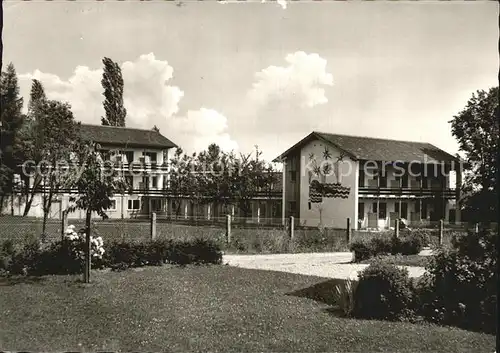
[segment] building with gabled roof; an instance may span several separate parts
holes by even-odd
[[[428,143],[336,134],[313,131],[280,155],[273,161],[283,163],[282,215],[284,224],[286,217],[294,216],[299,224],[305,226],[321,226],[345,228],[348,217],[354,229],[363,228],[386,228],[394,225],[396,219],[404,218],[411,224],[425,224],[442,219],[446,221],[460,221],[459,207],[462,163],[458,158]],[[456,178],[455,189],[450,188],[450,175],[453,171]]]

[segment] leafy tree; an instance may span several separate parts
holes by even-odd
[[[79,136],[77,128],[79,124],[75,123],[69,104],[63,103],[56,101],[46,101],[41,107],[41,118],[39,122],[40,131],[45,133],[42,140],[42,149],[43,157],[50,167],[48,171],[42,175],[44,189],[42,198],[43,216],[42,234],[45,234],[47,220],[50,213],[52,204],[55,196],[59,194],[61,189],[65,189],[70,188],[74,181],[76,176],[69,163],[72,152],[75,150]]]
[[[232,195],[230,185],[230,176],[234,162],[234,155],[223,152],[217,144],[211,144],[206,151],[201,151],[196,159],[195,175],[196,177],[196,183],[199,187],[201,194],[199,198],[200,202],[204,204],[210,204],[214,206],[214,217],[218,216],[219,205],[226,207],[232,203]]]
[[[28,106],[28,115],[30,116],[34,116],[39,105],[45,101],[47,100],[45,93],[44,88],[41,82],[35,79],[32,81],[32,85],[30,95],[30,100]]]
[[[84,167],[74,184],[77,191],[77,196],[70,197],[70,201],[74,203],[67,211],[71,212],[77,209],[81,209],[86,211],[86,235],[84,280],[86,283],[90,282],[91,255],[91,225],[92,213],[96,213],[104,219],[108,218],[106,211],[112,206],[111,198],[114,194],[123,192],[126,188],[126,184],[122,176],[114,168],[108,169],[104,169],[98,146],[92,143],[84,143],[78,148],[78,152],[75,157],[79,165]]]
[[[251,154],[242,154],[238,155],[222,151],[218,145],[212,143],[207,149],[197,154],[185,155],[179,147],[170,161],[170,172],[169,191],[172,197],[174,211],[177,216],[181,213],[180,207],[182,199],[189,199],[196,204],[208,204],[214,206],[214,217],[218,217],[218,210],[220,206],[227,207],[236,204],[245,218],[251,215],[251,202],[257,195],[265,197],[271,195],[272,187],[276,182],[278,177],[272,166],[259,158],[259,151],[253,159]]]
[[[0,159],[1,157],[0,168],[2,176],[0,179],[0,212],[3,207],[3,203],[5,195],[14,193],[15,186],[13,175],[18,172],[18,166],[19,162],[22,158],[22,150],[19,145],[20,139],[20,134],[25,118],[22,112],[23,102],[23,98],[19,96],[19,89],[18,80],[14,66],[11,62],[7,67],[6,72],[2,72],[0,82],[0,98],[2,110],[0,116],[2,128],[1,129]]]
[[[105,111],[105,117],[100,118],[102,125],[120,126],[125,127],[126,109],[124,108],[123,97],[124,84],[123,80],[121,70],[118,64],[114,62],[106,56],[102,61],[104,65],[103,77],[101,82],[104,89],[104,94],[105,99],[103,103]]]
[[[206,151],[199,153],[197,161],[198,166],[197,183],[203,192],[200,200],[205,203],[213,203],[216,210],[219,205],[228,206],[234,204],[239,208],[244,218],[251,216],[251,202],[257,195],[264,196],[269,196],[272,190],[271,186],[277,181],[277,175],[272,166],[259,158],[262,153],[258,151],[253,159],[251,154],[244,154],[236,155],[232,152],[224,152],[215,144],[211,144]]]
[[[24,217],[28,214],[36,194],[42,193],[42,203],[44,218],[42,234],[45,234],[45,227],[55,195],[62,189],[70,187],[75,175],[68,170],[71,155],[77,145],[79,137],[78,126],[75,121],[69,104],[51,100],[46,100],[38,82],[34,81],[32,89],[32,97],[30,104],[32,109],[28,128],[25,133],[24,147],[27,158],[32,162],[24,167],[27,174],[24,178],[24,194],[26,199],[24,213]],[[38,169],[34,166],[44,166]]]
[[[230,176],[230,186],[232,197],[236,202],[244,218],[251,216],[251,211],[252,200],[258,195],[265,197],[270,195],[272,189],[272,185],[277,182],[277,174],[271,165],[260,159],[261,151],[257,151],[254,159],[251,154],[240,154],[240,157],[234,160],[233,166],[233,172]]]
[[[191,155],[186,155],[181,148],[176,148],[173,158],[170,159],[170,172],[169,176],[170,178],[168,187],[169,191],[172,196],[172,206],[177,218],[180,214],[181,200],[188,197],[193,198],[197,196],[196,189],[197,191],[197,181],[194,172],[196,168],[195,154]]]
[[[23,151],[24,157],[24,161],[30,161],[35,165],[39,163],[42,159],[41,149],[44,132],[42,131],[37,132],[41,125],[42,115],[41,106],[47,101],[43,86],[39,80],[33,80],[30,95],[30,99],[28,105],[28,114],[25,120],[25,124],[20,132],[21,138],[20,147]],[[35,193],[40,191],[40,185],[43,179],[39,176],[33,175],[33,179],[29,176],[34,173],[35,168],[25,168],[20,174],[22,187],[22,195],[25,203],[23,215],[25,216],[29,213]]]
[[[460,151],[465,155],[465,175],[463,189],[465,196],[465,213],[472,221],[493,221],[497,218],[498,210],[498,169],[499,133],[499,87],[493,87],[487,92],[481,89],[472,95],[465,108],[450,121],[453,135],[458,141]]]

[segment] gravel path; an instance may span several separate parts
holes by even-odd
[[[279,271],[299,274],[329,278],[341,279],[356,278],[358,272],[370,265],[364,264],[355,264],[349,263],[352,259],[352,253],[348,252],[339,252],[335,253],[280,254],[264,255],[224,255],[223,262],[233,266],[252,269]],[[407,266],[403,266],[408,269],[410,277],[420,277],[425,271],[423,267]]]

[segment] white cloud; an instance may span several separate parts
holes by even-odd
[[[250,98],[255,102],[261,106],[270,105],[293,105],[302,108],[324,104],[328,102],[324,87],[333,85],[333,75],[325,71],[327,62],[317,54],[307,54],[301,51],[286,55],[287,66],[270,66],[256,73],[256,81],[249,93]]]
[[[210,143],[216,143],[224,150],[229,151],[238,149],[238,144],[233,140],[227,132],[228,126],[228,121],[225,116],[214,110],[205,108],[197,110],[189,110],[185,116],[172,118],[172,127],[180,133],[181,139],[180,144],[184,146],[184,141],[190,141],[194,149],[198,151],[206,149]]]
[[[137,60],[124,62],[121,66],[124,82],[124,104],[127,111],[127,126],[139,128],[151,129],[155,124],[169,138],[187,150],[207,147],[200,142],[207,141],[224,144],[225,148],[232,148],[237,145],[232,141],[227,132],[227,118],[213,110],[203,108],[198,111],[188,111],[186,117],[178,117],[179,109],[179,104],[185,93],[178,87],[168,83],[173,77],[174,70],[167,61],[156,59],[153,53],[145,55],[141,55]],[[102,103],[103,99],[101,82],[102,76],[102,69],[91,69],[85,66],[78,66],[70,77],[66,81],[56,75],[36,70],[32,73],[20,75],[21,85],[29,85],[32,79],[39,79],[44,86],[48,98],[63,101],[70,103],[76,119],[85,123],[100,124],[101,118],[104,114]]]
[[[277,0],[277,3],[284,9],[288,8],[287,7],[287,3],[286,0]]]

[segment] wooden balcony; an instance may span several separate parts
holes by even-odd
[[[415,187],[411,187],[405,188],[399,187],[395,188],[392,184],[391,187],[359,187],[359,195],[391,196],[400,197],[410,197],[410,196],[423,198],[424,197],[441,197],[447,199],[455,199],[456,194],[456,190],[451,188],[431,187],[427,188]]]

